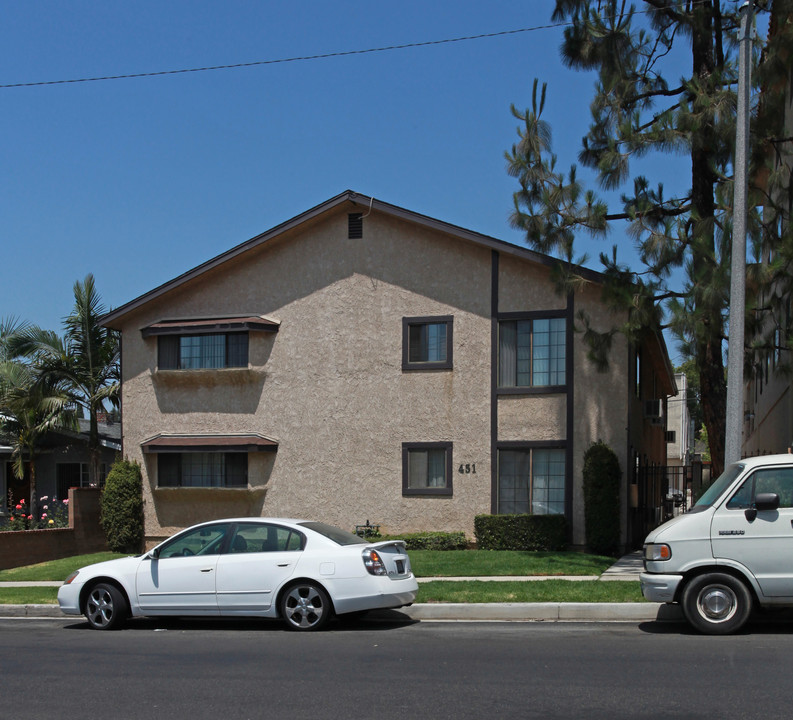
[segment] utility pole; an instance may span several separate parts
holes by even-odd
[[[726,414],[725,467],[741,459],[742,431],[744,419],[743,402],[744,327],[745,323],[745,284],[749,123],[750,109],[753,8],[753,2],[746,2],[741,9],[741,28],[739,38],[739,66],[737,100],[736,137],[734,168],[734,193],[729,326]]]

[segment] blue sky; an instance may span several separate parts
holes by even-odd
[[[4,184],[0,199],[0,225],[4,271],[0,291],[0,317],[15,316],[58,331],[73,302],[72,284],[92,271],[107,307],[116,307],[237,244],[347,189],[518,244],[523,238],[507,224],[516,182],[506,174],[504,153],[518,137],[509,104],[528,107],[535,76],[549,83],[546,117],[552,124],[560,167],[573,164],[588,122],[594,76],[565,69],[559,58],[561,27],[464,42],[238,69],[121,80],[0,89],[0,162]],[[19,83],[148,72],[297,57],[516,30],[550,24],[553,0],[370,3],[351,0],[291,3],[223,1],[62,2],[5,0],[0,15],[0,84]],[[672,185],[682,179],[678,164],[649,161],[652,171]],[[594,268],[598,251],[624,239],[613,235],[605,245],[590,245]]]

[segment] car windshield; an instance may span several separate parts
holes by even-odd
[[[728,487],[732,485],[733,481],[744,471],[745,467],[743,464],[737,463],[728,467],[710,486],[696,503],[691,512],[701,511],[713,505],[722,495]]]
[[[368,544],[365,540],[354,534],[324,523],[311,521],[300,523],[300,525],[316,532],[322,535],[336,543],[343,546],[358,544]]]

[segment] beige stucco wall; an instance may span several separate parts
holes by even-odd
[[[426,530],[463,530],[472,538],[474,515],[491,511],[491,301],[492,250],[376,211],[365,219],[363,239],[347,239],[347,212],[358,210],[350,205],[298,227],[148,303],[123,318],[123,371],[124,454],[143,465],[146,533],[149,543],[195,522],[218,517],[253,515],[314,518],[349,528],[368,520],[390,533]],[[567,396],[562,393],[498,398],[498,441],[567,441],[573,443],[573,542],[584,543],[581,479],[584,452],[592,440],[602,439],[613,447],[626,468],[627,346],[616,337],[611,372],[602,375],[588,362],[581,334],[574,334],[573,438],[567,438]],[[142,454],[141,443],[157,434],[254,433],[278,441],[278,452],[249,455],[249,489],[156,488],[156,456]],[[278,334],[250,333],[249,368],[214,371],[157,371],[157,338],[143,339],[139,330],[158,320],[262,314],[281,322]],[[568,299],[557,294],[549,279],[547,267],[499,253],[499,308],[501,312],[565,310]],[[454,371],[406,372],[402,370],[402,317],[453,315]],[[449,497],[402,497],[402,442],[453,441],[453,495]],[[576,294],[575,307],[588,307],[594,327],[606,331],[614,320],[599,304],[599,288],[593,287]],[[477,473],[459,474],[458,466],[475,464]]]
[[[402,497],[402,442],[454,441],[453,463],[475,462],[480,469],[489,468],[489,387],[489,352],[483,352],[482,342],[489,343],[490,252],[379,214],[367,218],[363,240],[347,240],[347,217],[344,211],[289,242],[272,243],[148,306],[124,324],[124,453],[144,463],[147,536],[158,537],[196,520],[232,514],[255,514],[319,518],[348,528],[367,519],[389,531],[472,529],[474,513],[489,511],[490,476],[488,472],[455,476],[453,497]],[[143,457],[139,445],[150,436],[160,433],[260,433],[279,442],[276,455],[250,455],[248,485],[260,491],[175,489],[156,489],[156,457]],[[161,318],[214,316],[239,313],[263,314],[281,321],[278,334],[250,333],[250,370],[156,372],[156,338],[142,340],[139,329]],[[454,372],[402,372],[402,318],[403,316],[454,315]]]

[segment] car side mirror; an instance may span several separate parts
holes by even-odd
[[[778,494],[774,493],[758,493],[755,498],[754,508],[758,511],[777,510],[780,505],[780,499]]]
[[[154,548],[146,554],[147,559],[156,560],[159,558],[160,551],[159,553],[159,548]]]

